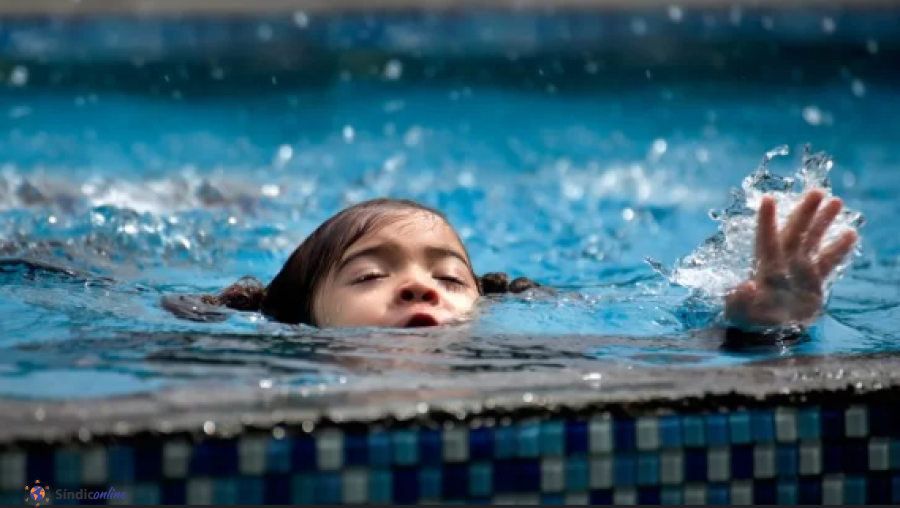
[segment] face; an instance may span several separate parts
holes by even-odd
[[[465,251],[451,228],[443,219],[428,212],[416,211],[364,237],[350,247],[319,288],[314,304],[316,323],[321,327],[379,326],[386,327],[434,326],[445,324],[464,317],[472,310],[478,297],[478,290]]]

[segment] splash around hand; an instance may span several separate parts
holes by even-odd
[[[822,249],[821,244],[829,228],[843,208],[843,203],[837,198],[826,201],[826,193],[820,190],[810,191],[791,215],[783,229],[779,231],[777,220],[777,204],[771,196],[764,196],[759,209],[755,248],[755,268],[752,279],[737,286],[725,297],[725,318],[730,324],[740,327],[783,327],[810,324],[820,315],[824,301],[824,284],[828,277],[854,249],[858,236],[855,231],[848,231],[835,241]]]

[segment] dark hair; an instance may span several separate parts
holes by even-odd
[[[443,214],[431,208],[409,200],[391,199],[376,199],[357,204],[347,208],[327,220],[299,245],[267,288],[254,278],[246,277],[226,288],[219,295],[205,295],[200,298],[202,302],[243,311],[260,311],[277,321],[285,323],[316,325],[314,313],[314,299],[319,286],[351,246],[368,234],[404,217],[397,212],[408,211],[422,211],[436,216],[449,223]],[[479,294],[515,293],[539,286],[526,278],[517,278],[511,282],[505,273],[490,273],[480,278],[473,273],[468,253],[463,246],[469,270],[478,285]]]

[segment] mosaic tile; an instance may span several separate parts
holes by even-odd
[[[859,474],[867,472],[869,468],[868,446],[868,442],[863,440],[848,440],[843,443],[842,456],[843,459],[844,471],[848,473],[855,473]]]
[[[161,485],[161,504],[168,505],[183,505],[187,503],[186,482],[180,479],[178,480],[171,480],[163,481]],[[260,504],[266,502],[264,496],[259,502]],[[262,483],[262,479],[260,479],[260,483]]]
[[[778,478],[787,478],[796,477],[799,473],[799,453],[797,445],[793,444],[781,444],[776,447],[776,467]]]
[[[868,424],[868,409],[864,406],[852,406],[845,411],[845,422],[846,436],[850,438],[861,438],[868,437],[869,433]]]
[[[675,450],[667,450],[662,452],[660,462],[660,480],[662,484],[669,485],[680,485],[684,480],[684,473],[685,469],[684,462],[684,454],[680,448]]]
[[[821,444],[818,442],[805,442],[800,445],[800,458],[799,471],[802,476],[820,475],[822,471],[822,455]]]
[[[793,481],[779,481],[777,484],[777,504],[782,505],[794,505],[798,504],[801,497],[800,492],[800,485]],[[813,488],[817,487],[817,483],[813,483]],[[810,504],[820,504],[814,501]]]
[[[611,456],[607,455],[606,456],[592,457],[590,463],[590,488],[594,490],[610,489],[613,485],[613,466]]]
[[[813,440],[818,441],[821,437],[821,414],[819,408],[815,407],[803,408],[798,412],[798,437],[802,440],[812,441]]]
[[[467,485],[469,494],[473,497],[487,497],[493,492],[493,465],[488,462],[481,462],[479,463],[472,463],[468,470]],[[465,470],[462,466],[457,467],[444,470],[446,476],[448,472],[452,474],[463,474]]]
[[[14,451],[7,451],[0,453],[0,492],[7,491],[16,491],[18,496],[18,492],[24,485],[34,480],[28,480],[26,473],[28,457],[24,452]],[[17,500],[15,504],[18,504],[22,500]]]
[[[614,449],[616,452],[623,451],[632,451],[636,449],[636,421],[630,418],[619,419],[613,420]]]
[[[833,440],[838,440],[844,437],[845,416],[843,411],[838,409],[823,409],[821,414],[822,432],[822,439]]]
[[[836,475],[831,476],[826,476],[822,481],[822,504],[835,505],[844,504],[844,479]]]
[[[565,449],[567,455],[579,454],[588,452],[589,448],[589,440],[588,421],[573,420],[565,422]]]
[[[683,504],[683,491],[681,488],[669,487],[664,487],[661,491],[660,500],[660,504],[665,505],[679,505]]]
[[[109,466],[109,481],[112,483],[130,483],[134,477],[134,456],[132,448],[116,446],[108,449],[107,458]],[[43,479],[52,485],[53,480]],[[45,466],[40,468],[45,471],[49,469]]]
[[[494,444],[494,432],[488,428],[470,429],[468,438],[469,444],[469,459],[474,461],[483,460],[491,460],[494,456],[495,445]]]
[[[641,486],[659,485],[660,481],[660,454],[649,452],[638,454],[637,463],[637,483]]]
[[[517,455],[517,446],[515,429],[507,426],[500,427],[496,427],[494,431],[494,456],[498,459],[507,459]]]
[[[866,479],[862,477],[848,477],[844,479],[844,491],[843,500],[845,504],[856,505],[865,504],[867,499],[867,488]]]
[[[587,492],[575,492],[573,493],[569,493],[564,496],[564,504],[569,505],[588,505],[590,501],[589,496]]]
[[[368,465],[374,467],[389,467],[393,461],[393,446],[390,435],[385,432],[377,431],[375,432],[370,432],[367,437],[368,443]]]
[[[873,475],[868,478],[867,485],[867,497],[866,502],[870,504],[890,504],[892,500],[891,484],[890,479],[887,475]]]
[[[565,485],[567,490],[576,492],[588,490],[589,486],[590,469],[589,464],[585,456],[581,455],[574,455],[568,457],[565,461]]]
[[[239,472],[243,475],[252,475],[256,476],[261,475],[266,471],[266,452],[268,438],[261,436],[246,436],[238,439]]]
[[[352,468],[343,470],[342,493],[342,501],[346,504],[362,504],[369,500],[368,486],[369,480],[369,471],[363,468]]]
[[[707,491],[707,504],[714,505],[726,505],[730,504],[730,485],[726,484],[717,483],[715,484],[709,484]]]
[[[419,433],[419,437],[418,441],[419,445],[419,463],[425,465],[438,465],[445,460],[448,461],[464,461],[468,460],[469,440],[467,429],[463,428],[455,428],[444,431],[436,429],[422,429]],[[446,448],[444,444],[445,439],[450,441],[450,448],[456,447],[449,453],[449,457],[444,455]]]
[[[214,503],[213,494],[213,487],[212,480],[208,478],[192,478],[186,481],[186,498],[187,504],[196,505],[206,505]]]
[[[750,444],[753,440],[753,433],[750,413],[743,411],[729,413],[729,430],[732,444]]]
[[[616,505],[637,505],[637,491],[632,488],[618,488],[614,490],[613,497],[613,503]]]
[[[421,500],[440,500],[442,492],[442,472],[441,468],[434,466],[420,468],[418,472],[419,494]]]
[[[637,463],[635,454],[616,453],[613,459],[613,465],[614,485],[617,489],[625,487],[631,487],[636,485],[637,481]]]
[[[239,488],[236,478],[217,478],[212,480],[212,495],[213,503],[218,505],[229,504],[237,504],[237,499]],[[136,500],[135,504],[158,504],[158,502],[154,503],[150,502],[141,502],[136,495]],[[314,491],[311,487],[309,491]]]
[[[286,473],[291,471],[291,452],[292,442],[288,439],[270,439],[267,444],[266,455],[266,466],[268,472],[275,472]]]
[[[891,460],[890,458],[891,466],[891,470],[900,470],[900,440],[896,439],[891,441],[890,450]]]
[[[590,450],[592,454],[609,453],[613,450],[612,425],[610,420],[606,419],[594,419],[589,422],[590,446]]]
[[[843,447],[841,443],[837,441],[830,441],[822,443],[823,453],[823,472],[827,474],[830,473],[838,473],[842,472],[844,467],[843,458]]]
[[[264,503],[264,486],[263,479],[259,476],[254,476],[250,477],[242,476],[237,479],[237,496],[235,500],[235,504],[246,505],[259,505]]]
[[[685,505],[703,505],[708,504],[707,487],[705,484],[689,484],[684,487],[683,500]]]
[[[707,479],[707,449],[685,449],[684,457],[685,475],[685,481],[690,482],[705,482]]]
[[[823,486],[821,478],[807,479],[804,478],[800,480],[797,491],[797,497],[794,504],[823,504]],[[783,504],[780,499],[778,504]]]
[[[344,450],[343,444],[344,440],[342,432],[335,430],[327,430],[320,433],[316,436],[316,455],[318,468],[322,470],[334,471],[343,468],[344,462]]]
[[[645,487],[637,490],[637,495],[636,504],[643,505],[657,505],[661,504],[661,489],[657,487]]]
[[[317,485],[315,472],[310,471],[296,473],[291,476],[291,487],[290,491],[291,495],[291,502],[294,504],[301,504],[305,505],[312,504],[316,504],[317,500]]]
[[[701,417],[695,416],[686,416],[682,419],[683,439],[683,444],[687,447],[701,447],[705,445],[704,423]]]
[[[77,449],[61,449],[56,451],[55,456],[55,484],[60,487],[73,487],[81,485],[81,457]]]
[[[108,483],[108,458],[106,450],[98,446],[94,446],[80,450],[81,458],[81,480],[82,484],[87,486],[100,485],[104,485]],[[164,445],[163,452],[166,449]],[[186,466],[185,472],[182,476],[186,473]]]
[[[659,420],[654,417],[645,417],[637,419],[636,428],[636,439],[637,449],[643,451],[648,451],[660,449],[660,443]]]
[[[892,498],[891,502],[894,504],[900,504],[900,475],[895,475],[892,479]]]
[[[418,502],[420,495],[420,486],[418,470],[413,467],[395,467],[392,471],[393,493],[391,499],[393,503],[402,504],[412,504]]]
[[[736,479],[750,479],[754,477],[754,447],[751,445],[739,445],[731,447],[731,462],[730,466],[731,474],[731,478]]]
[[[368,491],[369,495],[369,501],[372,503],[390,503],[392,500],[393,486],[392,471],[388,469],[373,469],[369,471]]]
[[[794,408],[777,408],[775,415],[775,422],[776,438],[778,442],[785,443],[795,442],[798,438],[798,428],[797,413]]]
[[[681,417],[676,415],[667,415],[659,418],[659,430],[661,443],[664,448],[680,448],[683,442],[682,433]]]
[[[516,427],[516,456],[524,458],[535,458],[541,456],[541,427],[539,423],[535,422],[520,423]]]
[[[705,432],[706,444],[709,446],[727,446],[730,442],[728,418],[722,414],[708,414],[705,418]]]
[[[550,421],[540,423],[540,456],[560,456],[564,455],[566,448],[566,435],[564,422],[559,421]]]
[[[757,505],[771,505],[778,504],[778,499],[776,483],[772,481],[755,481],[753,484],[753,503]]]
[[[284,473],[277,473],[269,472],[263,477],[264,487],[264,498],[266,504],[291,504],[292,487],[291,482],[291,475]],[[190,501],[190,483],[188,486],[188,504],[195,504]]]
[[[753,431],[754,435],[754,441],[758,443],[766,443],[774,441],[774,413],[770,410],[761,410],[752,412]]]
[[[558,492],[565,489],[565,482],[564,461],[558,457],[544,457],[541,461],[541,492]]]

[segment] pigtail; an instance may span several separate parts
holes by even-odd
[[[506,273],[498,272],[492,272],[479,277],[478,281],[482,294],[487,295],[493,294],[516,293],[521,293],[530,289],[542,287],[539,284],[525,277],[519,277],[510,281],[509,277]]]
[[[266,294],[266,288],[258,279],[249,276],[245,276],[226,288],[216,295],[203,295],[199,298],[206,304],[222,306],[239,311],[260,311]]]

